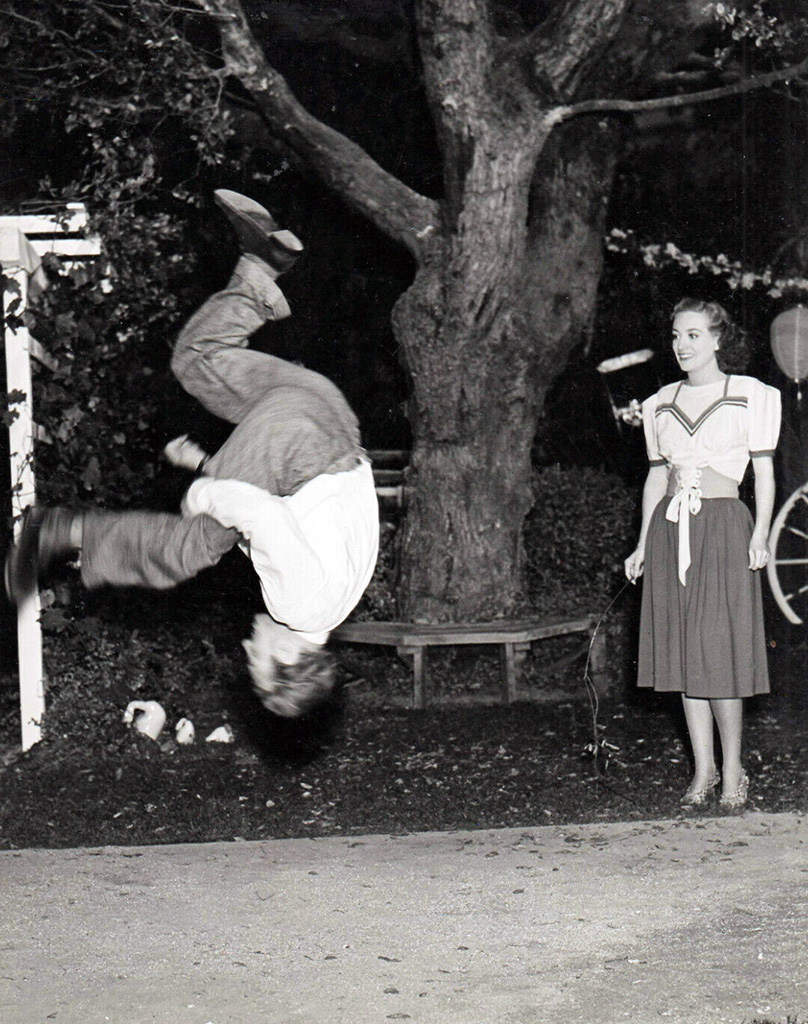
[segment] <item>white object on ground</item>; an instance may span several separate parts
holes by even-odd
[[[232,728],[227,723],[217,728],[206,737],[206,742],[233,743],[235,738]]]
[[[186,718],[182,718],[175,724],[175,737],[178,744],[187,745],[194,743],[195,734],[195,730],[192,722]]]
[[[157,740],[165,725],[166,717],[165,711],[157,701],[131,701],[127,706],[123,716],[124,724],[134,724],[135,729],[153,740]]]

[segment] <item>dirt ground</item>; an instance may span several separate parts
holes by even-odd
[[[625,1021],[635,1024],[750,1024],[754,1021],[804,1022],[808,1008],[806,862],[808,822],[799,816],[750,813],[744,817],[275,841],[0,853],[2,976],[0,980],[0,1018],[8,1024],[54,1020],[63,1024],[372,1024],[393,1020],[422,1024],[596,1024]]]
[[[691,771],[679,703],[637,693],[601,703],[595,716],[587,698],[524,701],[511,706],[446,700],[419,713],[381,700],[373,685],[359,681],[347,691],[346,703],[322,720],[299,725],[214,704],[200,721],[200,742],[182,748],[167,737],[158,744],[133,732],[120,721],[120,708],[82,743],[82,734],[55,736],[21,757],[10,743],[0,783],[0,849],[170,843],[509,827],[676,817]],[[803,651],[793,651],[774,666],[779,675],[776,693],[749,703],[744,754],[751,779],[751,808],[764,812],[805,811],[808,807],[808,723],[806,691],[795,665],[802,665]],[[227,717],[236,738],[230,745],[204,743],[203,736]]]

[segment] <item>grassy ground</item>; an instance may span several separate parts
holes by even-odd
[[[3,678],[1,741],[5,765],[0,781],[0,848],[188,842],[537,825],[673,817],[689,780],[690,764],[678,701],[634,691],[625,674],[625,631],[616,633],[610,654],[616,694],[595,709],[586,694],[580,638],[538,645],[526,672],[526,700],[506,708],[496,702],[498,670],[490,649],[434,656],[429,667],[439,697],[425,712],[408,710],[409,673],[392,652],[344,650],[342,699],[312,722],[288,723],[268,717],[249,697],[239,640],[248,632],[251,601],[237,589],[253,585],[245,577],[234,590],[231,574],[216,600],[192,586],[172,595],[102,595],[88,600],[66,617],[56,605],[48,622],[47,660],[50,680],[46,740],[24,755],[17,753],[16,685],[8,670]],[[808,698],[803,680],[807,653],[803,636],[773,621],[771,659],[774,694],[748,703],[745,758],[751,779],[751,808],[763,811],[808,811]],[[131,699],[157,699],[165,706],[170,724],[157,744],[122,723],[122,710]],[[183,715],[195,722],[198,741],[190,747],[174,744],[171,726]],[[234,744],[205,743],[204,736],[225,721],[234,729]]]

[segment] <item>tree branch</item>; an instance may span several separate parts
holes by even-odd
[[[629,0],[566,0],[552,12],[544,23],[526,37],[521,49],[526,56],[531,56],[538,79],[548,84],[557,98],[573,97],[583,78],[593,64],[611,45],[619,31],[630,4]]]
[[[442,108],[455,107],[455,112],[463,96],[481,97],[485,91],[487,74],[493,54],[493,37],[487,0],[417,0],[415,10],[420,50],[427,84],[427,94],[434,96]]]
[[[373,223],[388,236],[400,242],[421,262],[434,241],[440,224],[438,204],[412,190],[380,166],[358,145],[314,117],[300,104],[283,77],[270,65],[250,29],[239,0],[193,0],[208,13],[216,17],[221,38],[225,70],[241,82],[252,98],[259,112],[272,131],[286,147],[350,206]]]
[[[743,94],[768,87],[779,82],[800,79],[808,75],[808,57],[802,63],[777,71],[748,78],[730,85],[689,93],[636,101],[621,99],[602,99],[585,101],[567,106],[558,106],[546,112],[545,119],[554,125],[583,114],[596,113],[633,113],[666,108],[677,108]]]
[[[424,84],[442,157],[444,194],[443,213],[447,224],[453,225],[462,207],[467,177],[478,156],[478,144],[491,120],[491,109],[499,103],[491,88],[498,78],[492,73],[495,39],[487,0],[416,0],[415,12],[418,42],[424,73]]]
[[[672,85],[691,86],[704,84],[709,79],[721,81],[728,84],[737,83],[743,76],[738,68],[731,68],[716,74],[715,69],[709,71],[695,70],[661,71],[654,76],[654,82],[661,85],[674,86]],[[710,88],[717,88],[717,85]]]

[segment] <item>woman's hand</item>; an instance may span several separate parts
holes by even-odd
[[[771,557],[771,553],[769,547],[766,536],[754,532],[750,541],[749,548],[749,566],[750,570],[759,570],[764,568],[768,563]]]
[[[635,584],[637,579],[643,574],[644,566],[644,547],[638,546],[635,550],[624,562],[625,573],[629,582]]]

